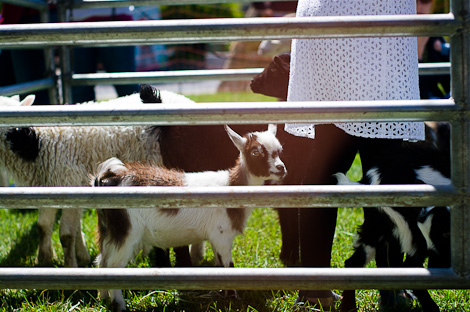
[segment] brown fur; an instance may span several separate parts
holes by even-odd
[[[166,208],[164,209],[160,209],[159,212],[164,215],[171,217],[171,216],[175,216],[179,213],[179,209],[177,208]]]
[[[246,164],[250,172],[254,175],[260,177],[269,176],[269,165],[267,159],[269,156],[267,151],[265,147],[257,141],[257,136],[253,134],[247,137],[248,141],[245,147],[244,153],[246,160]],[[253,152],[259,153],[259,155],[254,157]]]
[[[265,68],[263,72],[255,76],[251,81],[250,86],[253,92],[261,94],[278,98],[282,100],[287,100],[287,92],[289,79],[290,67],[290,54],[286,53],[274,57],[273,61]]]
[[[243,232],[245,216],[246,216],[246,210],[241,208],[227,208],[226,210],[229,218],[231,222],[232,228],[233,229],[241,233]]]
[[[178,170],[170,169],[160,166],[155,166],[151,167],[151,170],[144,164],[136,162],[134,163],[126,164],[126,168],[130,171],[125,175],[132,176],[133,186],[184,186],[183,174],[184,173]],[[160,213],[166,215],[170,216],[174,216],[178,214],[179,209],[175,208],[170,208],[168,209],[160,209]]]
[[[229,185],[235,186],[239,186],[246,185],[247,179],[246,173],[242,169],[241,171],[240,160],[238,157],[236,161],[236,166],[230,169],[229,172]]]
[[[120,209],[97,209],[98,215],[98,242],[101,251],[103,243],[105,237],[112,237],[112,242],[118,246],[122,245],[130,230],[131,226],[129,216],[126,210]]]
[[[153,166],[150,168],[146,165],[138,162],[134,162],[125,165],[129,172],[125,175],[132,177],[132,186],[184,186],[184,173],[178,170],[170,169],[160,166]]]

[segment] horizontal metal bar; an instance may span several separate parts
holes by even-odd
[[[450,74],[451,64],[450,62],[444,62],[440,63],[420,63],[419,66],[419,75],[441,75],[445,74],[449,75]]]
[[[49,6],[48,2],[44,0],[2,0],[2,2],[25,7],[40,10],[46,10],[50,7]]]
[[[452,120],[458,117],[465,116],[468,112],[458,111],[452,100],[377,101],[326,102],[241,102],[219,103],[165,104],[152,104],[121,106],[117,107],[111,104],[91,105],[58,105],[7,107],[0,107],[0,126],[26,126],[35,125],[39,126],[114,125],[167,125],[226,124],[248,124],[298,122],[340,122],[357,121],[361,122],[372,121],[417,121],[433,121]]]
[[[463,31],[463,24],[455,19],[452,14],[435,14],[425,15],[418,15],[360,16],[279,18],[237,18],[147,21],[109,22],[53,23],[10,25],[0,25],[0,47],[6,48],[11,47],[19,48],[24,47],[67,45],[79,46],[84,45],[107,46],[111,45],[154,44],[242,41],[272,39],[364,37],[377,36],[412,36],[449,35],[459,31]]]
[[[446,288],[461,289],[470,288],[470,280],[458,276],[450,269],[398,268],[226,268],[217,268],[167,268],[163,269],[151,268],[13,268],[0,268],[0,288],[47,289],[155,289],[204,290],[234,289],[243,290],[306,289],[372,289],[376,288],[387,289],[419,288],[432,289]]]
[[[229,81],[234,80],[247,80],[251,79],[256,75],[262,72],[265,68],[245,68],[243,69],[221,69],[199,70],[161,71],[136,72],[73,74],[70,82],[74,85],[87,85],[110,84],[116,85],[134,83],[161,83],[190,81],[213,80]],[[30,93],[36,91],[49,88],[54,87],[55,83],[53,78],[46,78],[40,80],[3,87],[0,87],[0,95],[7,96]],[[419,65],[419,71],[420,75],[450,74],[450,63],[423,63]]]
[[[419,207],[434,206],[446,206],[459,202],[466,196],[457,194],[452,186],[406,185],[373,185],[323,186],[297,186],[263,186],[191,187],[104,187],[100,188],[82,187],[24,187],[0,188],[0,208],[8,209],[65,208],[95,208],[99,209],[112,208],[238,208],[258,207],[279,208],[314,207],[376,207],[379,202],[381,206],[415,206]]]
[[[55,80],[52,78],[45,78],[43,79],[37,80],[8,86],[4,86],[0,87],[0,95],[7,96],[15,95],[20,94],[31,93],[36,91],[50,88],[55,87]]]
[[[171,0],[75,0],[71,7],[76,8],[98,8],[115,7],[138,6],[148,6],[171,5],[176,5],[199,4],[211,4],[234,3],[250,3],[254,0],[177,0],[179,1]],[[284,1],[286,0],[270,0],[271,2]],[[287,0],[288,1],[297,1],[295,0]]]
[[[70,81],[72,85],[86,85],[111,84],[148,83],[162,83],[188,81],[215,80],[227,81],[234,80],[250,80],[256,75],[262,72],[265,68],[245,68],[243,69],[221,69],[199,70],[158,71],[138,72],[106,73],[73,74]],[[446,63],[423,63],[419,64],[419,71],[420,75],[450,74],[450,62]],[[1,87],[0,92],[1,95]]]
[[[107,73],[73,74],[70,82],[74,85],[86,85],[111,84],[115,85],[119,84],[140,83],[162,83],[188,81],[215,80],[227,81],[234,80],[247,80],[251,79],[256,75],[262,72],[265,68],[246,68],[242,69],[222,69],[200,70],[159,71],[137,72]],[[40,80],[3,87],[0,87],[0,95],[7,96],[30,93],[36,91],[49,88],[54,87],[55,83],[53,78],[46,78]],[[450,74],[450,63],[423,63],[419,65],[420,75]]]
[[[70,82],[74,85],[84,85],[109,84],[148,83],[161,83],[187,81],[216,80],[226,81],[233,80],[247,80],[251,79],[256,75],[260,73],[265,69],[261,68],[246,68],[244,69],[221,69],[199,70],[158,71],[140,72],[106,73],[73,74]]]

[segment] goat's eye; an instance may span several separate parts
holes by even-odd
[[[260,156],[260,152],[257,150],[253,150],[251,153],[251,154],[253,157],[257,157]]]

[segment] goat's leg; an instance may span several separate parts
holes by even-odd
[[[1,170],[0,173],[0,187],[8,187],[9,185],[9,176],[7,172],[3,170]]]
[[[158,247],[154,247],[153,249],[154,253],[154,261],[153,265],[157,267],[171,267],[171,264],[169,254],[169,250],[167,249],[163,249]]]
[[[439,308],[426,289],[418,289],[420,290],[413,289],[413,293],[418,299],[421,305],[424,312],[436,312],[440,311]]]
[[[191,263],[193,266],[197,266],[204,258],[204,254],[205,252],[204,248],[205,246],[204,242],[200,242],[202,243],[191,244],[190,248],[189,248]]]
[[[53,261],[54,253],[52,246],[52,236],[53,228],[55,221],[55,217],[57,213],[58,209],[54,209],[39,209],[38,216],[39,245],[37,262],[39,266],[51,266]]]
[[[372,247],[367,247],[363,244],[359,244],[356,248],[352,256],[345,261],[345,267],[347,268],[360,267],[364,267],[367,263],[370,256],[369,253],[376,249]],[[357,311],[355,294],[355,290],[345,290],[342,295],[343,297],[341,305],[342,312],[348,312]]]
[[[103,268],[109,267],[118,268],[125,267],[133,255],[136,243],[130,243],[135,240],[127,238],[119,247],[115,244],[107,239],[103,243],[101,254],[99,257],[98,267]],[[118,312],[125,311],[126,309],[125,301],[121,289],[116,289],[106,290],[102,289],[98,291],[99,296],[102,300],[109,301],[112,307],[113,311]]]
[[[177,247],[173,248],[175,255],[175,267],[191,267],[193,262],[192,263],[192,258],[190,254],[189,247],[187,246],[183,246],[181,247]],[[169,249],[162,249],[154,246],[155,258],[155,266],[160,267],[171,267],[171,263],[169,255]]]
[[[77,235],[80,231],[82,210],[80,209],[64,209],[62,212],[62,216],[60,222],[60,227],[59,232],[60,240],[62,245],[64,256],[64,267],[76,267],[78,266],[76,254],[76,245]],[[79,236],[81,237],[81,233]]]
[[[173,249],[175,253],[175,261],[176,259],[175,266],[178,267],[191,267],[192,265],[191,257],[190,255],[189,246],[181,246],[183,247],[179,247],[173,248]]]
[[[298,213],[298,209],[284,209],[280,208],[276,209],[278,213],[282,237],[282,243],[280,255],[280,260],[287,266],[296,266],[299,262],[299,234]]]
[[[401,251],[401,247],[397,241],[393,239],[389,239],[383,244],[377,247],[376,257],[376,261],[377,267],[383,267],[381,268],[392,267],[403,267],[403,259],[404,255]],[[381,298],[381,305],[384,307],[391,307],[396,306],[400,304],[399,299],[403,299],[398,297],[399,290],[379,290]]]
[[[214,254],[216,261],[216,266],[233,267],[235,266],[232,260],[232,246],[235,235],[231,236],[219,237],[214,240],[209,240],[211,244]],[[225,290],[225,296],[228,297],[238,298],[238,294],[236,290]]]
[[[413,293],[415,294],[419,301],[421,305],[424,312],[438,312],[439,308],[426,289],[421,289],[417,290],[413,289]],[[404,263],[404,267],[421,267],[425,259],[424,255],[417,254],[412,256],[407,256],[407,257]]]
[[[90,263],[90,256],[86,243],[84,234],[82,231],[81,220],[82,214],[80,214],[80,220],[79,225],[77,229],[75,245],[75,249],[78,265],[78,266],[83,267],[87,267]]]

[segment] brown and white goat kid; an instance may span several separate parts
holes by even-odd
[[[236,235],[242,233],[252,209],[245,208],[206,208],[200,209],[183,208],[179,209],[129,209],[125,210],[107,209],[99,210],[99,244],[101,253],[97,260],[98,267],[125,267],[138,248],[151,245],[162,248],[178,247],[202,242],[208,240],[212,246],[217,264],[226,267],[233,266],[231,251],[233,241]],[[286,167],[279,157],[283,148],[276,137],[276,125],[269,125],[267,131],[250,133],[242,137],[227,126],[225,128],[231,140],[241,153],[234,167],[227,170],[186,173],[181,171],[167,169],[161,166],[148,165],[140,163],[123,164],[118,158],[111,158],[101,164],[91,182],[92,186],[217,186],[262,185],[267,181],[280,181],[286,174]],[[99,293],[104,300],[109,298],[115,310],[120,311],[126,309],[121,290],[103,290]]]

